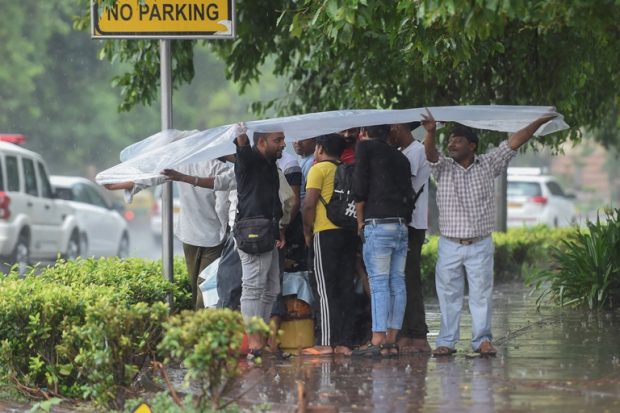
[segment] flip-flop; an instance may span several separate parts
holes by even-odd
[[[331,352],[327,352],[321,351],[313,347],[309,347],[309,348],[302,349],[299,353],[300,356],[315,357],[330,356],[334,355],[333,350]]]
[[[438,346],[432,353],[434,358],[435,357],[443,357],[450,356],[455,353],[456,353],[457,350],[444,346]]]

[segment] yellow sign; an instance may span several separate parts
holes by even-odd
[[[92,37],[97,38],[234,38],[234,13],[233,0],[117,0],[112,7],[104,7],[101,0],[91,0],[92,32]]]
[[[149,405],[145,403],[142,403],[136,407],[132,412],[133,413],[153,413]]]

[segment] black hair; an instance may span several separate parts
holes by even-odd
[[[381,125],[375,125],[366,127],[367,132],[369,137],[384,140],[384,141],[388,139],[390,134],[391,127],[387,124],[383,124]]]
[[[477,150],[479,139],[476,133],[473,129],[463,125],[457,124],[456,125],[451,132],[451,136],[458,136],[466,138],[469,142],[475,144]]]
[[[345,148],[345,141],[341,135],[334,133],[322,135],[316,137],[316,145],[322,147],[328,156],[336,157],[340,157]]]
[[[256,147],[260,138],[264,138],[266,139],[269,134],[270,133],[260,132],[254,132],[253,137],[253,143]]]
[[[410,130],[408,131],[412,131],[414,130],[420,126],[421,126],[421,122],[419,121],[414,121],[412,122],[406,123],[405,126]]]

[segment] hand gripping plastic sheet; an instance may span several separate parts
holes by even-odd
[[[225,125],[201,131],[185,131],[171,130],[163,131],[125,148],[121,153],[121,163],[98,174],[95,180],[100,184],[114,183],[130,181],[137,182],[158,177],[161,170],[167,168],[173,168],[230,154],[235,152],[233,131],[234,125]],[[397,110],[347,110],[313,113],[301,115],[246,122],[250,139],[254,132],[284,132],[286,142],[291,142],[354,127],[419,121],[426,112],[424,108]],[[569,127],[564,121],[563,116],[555,112],[555,108],[548,106],[480,106],[453,106],[428,108],[438,122],[457,122],[473,128],[505,132],[515,132],[542,116],[554,113],[558,116],[540,127],[535,136],[543,136]]]

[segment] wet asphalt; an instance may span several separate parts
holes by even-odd
[[[497,286],[495,291],[493,321],[494,342],[499,351],[496,357],[481,357],[470,348],[471,321],[465,301],[461,325],[461,338],[454,356],[440,359],[422,355],[401,355],[396,358],[355,358],[340,356],[314,357],[298,357],[284,362],[266,358],[261,366],[244,366],[244,373],[232,397],[247,411],[259,405],[271,412],[329,412],[559,412],[620,412],[620,311],[595,313],[584,310],[544,308],[536,311],[535,299],[523,285],[515,283]],[[428,300],[426,307],[431,346],[439,328],[439,310],[436,300]],[[299,401],[301,393],[305,393],[305,403]]]

